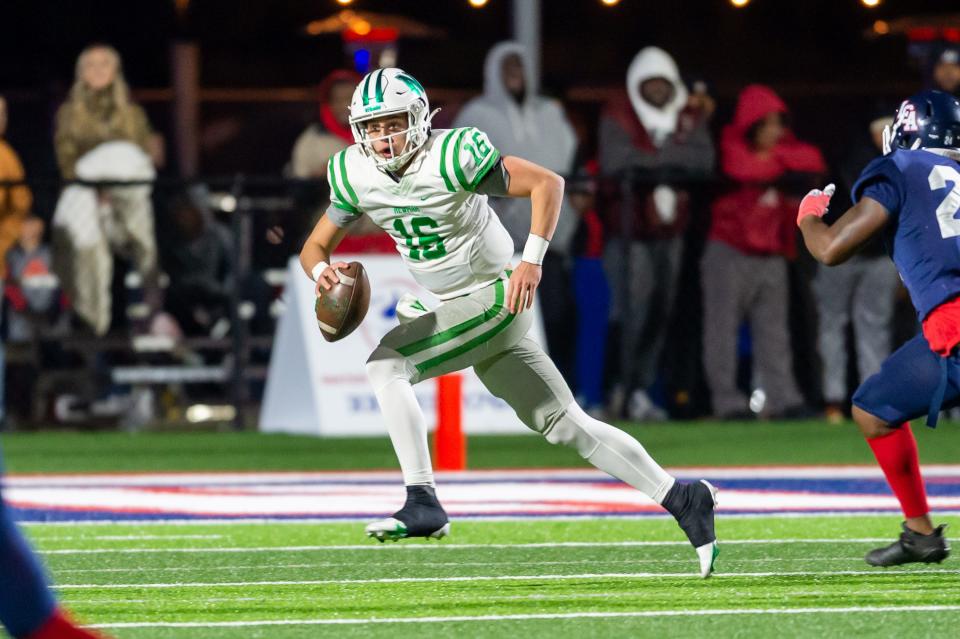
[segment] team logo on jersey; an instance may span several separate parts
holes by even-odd
[[[917,115],[915,105],[909,102],[904,102],[899,111],[894,126],[894,131],[914,132],[918,131]]]

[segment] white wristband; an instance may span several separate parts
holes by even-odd
[[[549,241],[541,237],[531,233],[526,242],[522,256],[522,261],[538,265],[542,265],[544,257],[547,251],[549,245]]]
[[[329,267],[329,264],[326,262],[321,260],[312,268],[311,272],[311,276],[313,281],[317,281],[320,276],[325,269]]]

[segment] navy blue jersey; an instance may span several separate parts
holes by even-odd
[[[852,201],[857,202],[863,197],[874,199],[886,208],[891,218],[883,233],[887,249],[899,272],[921,321],[937,306],[960,294],[960,162],[927,150],[900,150],[874,160],[864,169],[852,190]]]

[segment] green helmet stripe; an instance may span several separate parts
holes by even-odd
[[[367,74],[364,81],[364,85],[362,93],[362,100],[364,106],[368,106],[369,102],[369,94],[368,96],[370,80],[372,72]]]
[[[396,78],[403,82],[412,90],[416,93],[421,96],[425,95],[425,91],[422,85],[414,78],[406,74],[398,74]]]
[[[383,80],[383,69],[380,69],[378,72],[377,78],[375,82],[376,94],[376,101],[382,104],[383,100],[384,86],[382,82]]]

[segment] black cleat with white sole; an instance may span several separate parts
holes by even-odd
[[[865,557],[865,561],[872,566],[886,567],[900,565],[908,563],[940,563],[949,556],[950,548],[944,533],[945,525],[938,526],[933,533],[926,535],[910,530],[904,522],[902,526],[903,531],[897,541],[890,545],[870,551]]]
[[[690,483],[675,482],[661,504],[674,516],[696,550],[700,564],[700,575],[705,578],[712,574],[719,550],[716,539],[714,520],[717,489],[704,479],[698,482]]]
[[[415,485],[406,487],[407,497],[404,506],[389,518],[371,523],[365,529],[367,536],[375,538],[382,542],[387,540],[398,541],[405,538],[420,537],[439,539],[449,534],[450,526],[447,515],[437,499],[433,486]]]

